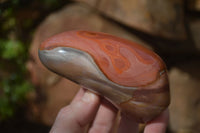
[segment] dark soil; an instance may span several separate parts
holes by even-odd
[[[25,113],[23,112],[19,112],[21,113],[17,113],[14,118],[8,119],[5,121],[0,122],[0,132],[3,133],[48,133],[50,129],[50,127],[45,125],[40,124],[35,122],[33,122],[27,119]]]

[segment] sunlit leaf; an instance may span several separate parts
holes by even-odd
[[[1,48],[2,46],[2,51],[1,56],[5,59],[10,59],[18,57],[23,51],[24,49],[22,43],[20,41],[12,40],[8,40],[4,41],[0,41],[1,45],[2,45]]]

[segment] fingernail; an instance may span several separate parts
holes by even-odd
[[[95,100],[97,97],[97,95],[91,92],[87,91],[86,91],[82,99],[84,102],[90,103],[90,102]]]

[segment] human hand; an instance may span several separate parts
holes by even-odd
[[[113,131],[113,127],[116,122],[117,110],[106,102],[105,101],[101,101],[99,96],[95,94],[81,88],[73,100],[70,105],[67,106],[60,110],[55,121],[55,122],[52,127],[50,133],[82,133],[86,130],[90,133],[109,133]],[[169,115],[168,114],[168,110],[166,110],[159,116],[150,122],[145,126],[144,133],[164,133],[166,129],[167,124]],[[138,123],[135,122],[130,120],[125,117],[122,116],[120,121],[117,133],[138,133]],[[92,123],[89,127],[87,126],[91,123]]]

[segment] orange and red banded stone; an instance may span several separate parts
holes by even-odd
[[[137,44],[127,40],[117,37],[103,33],[84,31],[70,31],[66,32],[56,35],[51,38],[44,41],[40,47],[40,50],[48,50],[52,49],[56,47],[69,47],[84,51],[91,55],[96,63],[107,78],[113,82],[119,84],[119,85],[135,87],[141,86],[145,86],[154,82],[159,78],[159,74],[165,69],[166,69],[164,64],[160,58],[153,52]]]

